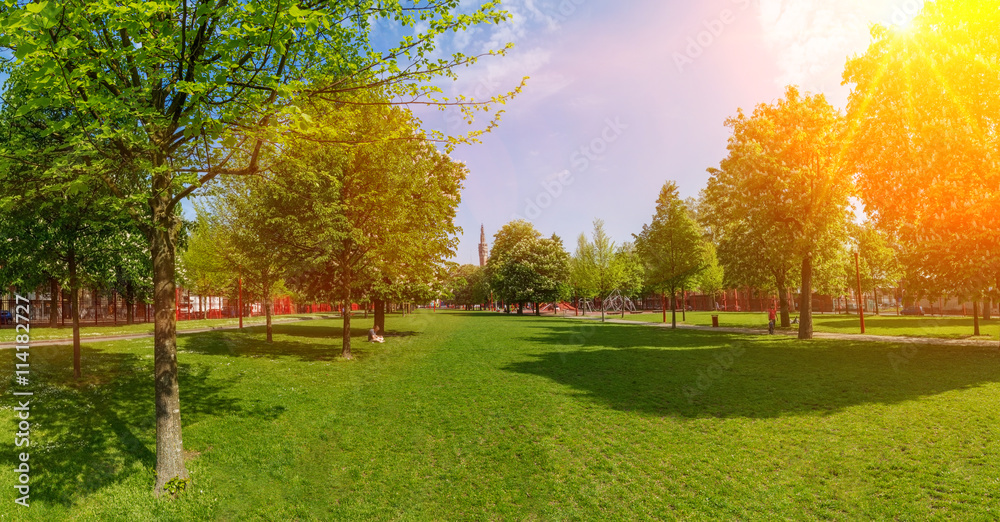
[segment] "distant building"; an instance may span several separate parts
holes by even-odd
[[[488,251],[486,242],[485,237],[484,225],[481,225],[481,235],[480,242],[478,246],[479,252],[480,267],[486,266],[486,262],[488,255]]]

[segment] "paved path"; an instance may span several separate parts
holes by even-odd
[[[942,345],[994,347],[1000,347],[999,341],[989,340],[965,339],[953,339],[907,336],[893,336],[820,332],[814,332],[814,339],[834,339],[873,342]],[[677,324],[677,329],[687,329],[756,335],[767,335],[766,329],[731,327],[715,327],[695,325]],[[644,325],[669,328],[671,323],[638,321],[619,319],[606,319],[606,322],[622,324]],[[585,320],[600,321],[600,317],[586,316],[564,316],[569,318]],[[782,335],[788,337],[797,337],[797,332],[776,330],[776,335]]]
[[[81,343],[87,343],[149,338],[153,337],[153,333],[145,334],[134,334],[111,336],[95,336],[81,337]],[[178,330],[177,335],[200,333],[214,331],[238,329],[241,327],[237,326],[228,326],[212,327],[184,330]],[[41,346],[60,345],[72,343],[72,337],[67,338],[36,340],[31,340],[30,346]],[[278,320],[273,320],[272,325],[292,323],[303,321],[338,318],[333,316],[320,316],[318,317],[312,317]],[[0,344],[0,349],[9,349],[15,346],[16,342],[4,342]],[[251,325],[245,325],[246,328],[265,326],[265,323],[256,323]]]

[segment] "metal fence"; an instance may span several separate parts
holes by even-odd
[[[127,324],[129,307],[125,299],[116,293],[107,294],[81,289],[79,300],[81,324],[85,326]],[[219,319],[239,317],[238,300],[216,296],[199,296],[179,289],[174,317],[178,320]],[[30,301],[29,318],[33,326],[47,326],[51,324],[53,305],[55,310],[55,321],[57,326],[72,326],[72,312],[69,292],[60,292],[53,304],[50,294],[27,293]],[[281,315],[331,310],[330,305],[299,305],[285,297],[274,300],[272,304],[273,315]],[[0,295],[0,328],[13,327],[17,303],[13,294]],[[152,303],[138,302],[132,305],[132,323],[152,322],[154,317]],[[243,302],[243,317],[264,315],[263,305],[258,302]]]

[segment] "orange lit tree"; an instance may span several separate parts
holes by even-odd
[[[750,281],[758,281],[771,274],[781,299],[782,324],[787,325],[787,305],[783,293],[797,264],[800,271],[801,293],[799,339],[812,338],[811,310],[814,267],[831,265],[826,260],[839,254],[843,244],[851,182],[839,169],[840,145],[840,116],[821,95],[803,95],[794,87],[787,87],[784,98],[772,104],[759,104],[749,116],[741,110],[725,123],[733,132],[728,145],[729,155],[722,161],[719,169],[709,169],[711,176],[703,194],[702,219],[710,228],[718,246],[718,256],[729,278],[742,272]]]
[[[996,283],[1000,237],[994,222],[1000,211],[1000,76],[997,28],[1000,23],[1000,2],[943,0],[929,3],[905,30],[873,26],[871,43],[865,54],[848,61],[844,75],[845,82],[854,85],[848,103],[848,159],[857,173],[857,183],[866,209],[880,227],[897,233],[906,254],[901,258],[909,274],[908,283],[928,292],[944,292],[973,299],[977,313],[979,298]]]

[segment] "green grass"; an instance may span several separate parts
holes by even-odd
[[[83,321],[81,327],[81,338],[95,337],[133,335],[140,334],[153,334],[153,323],[136,323],[128,326],[123,322],[116,326],[112,325],[92,326]],[[36,321],[32,323],[31,340],[42,340],[72,339],[72,325],[49,328],[47,321]],[[239,318],[227,318],[225,319],[200,319],[177,321],[177,331],[212,328],[235,327],[239,325]],[[334,311],[323,314],[301,314],[273,316],[272,321],[286,321],[290,319],[311,317],[334,316]],[[13,342],[14,336],[14,327],[7,325],[0,329],[0,342]],[[262,316],[243,317],[244,326],[261,325],[266,322],[266,318]]]
[[[7,473],[0,474],[0,489],[8,492],[0,514],[25,520],[158,520],[633,519],[996,519],[1000,484],[1000,352],[991,348],[908,345],[781,338],[473,312],[423,312],[391,320],[386,344],[362,343],[367,321],[356,320],[356,361],[340,360],[338,321],[314,321],[278,326],[274,345],[264,344],[260,328],[180,336],[180,390],[191,490],[175,501],[156,501],[151,495],[155,447],[151,341],[147,339],[84,345],[84,381],[72,384],[67,347],[33,349],[32,508],[12,504],[14,419],[8,405],[0,423]],[[13,369],[12,350],[1,351],[0,364]],[[10,397],[9,382],[0,391]]]
[[[974,330],[972,317],[948,316],[943,317],[933,316],[901,316],[887,315],[875,316],[865,314],[866,334],[874,335],[907,336],[943,338],[972,338]],[[814,314],[814,331],[837,333],[860,333],[859,320],[858,315],[834,314]],[[721,327],[739,327],[767,329],[767,312],[718,312]],[[686,321],[682,321],[680,312],[676,313],[678,324],[710,326],[712,312],[695,311],[686,313]],[[981,320],[980,327],[981,339],[997,339],[1000,332],[1000,319]],[[633,321],[662,322],[662,313],[653,313],[631,314],[626,313],[624,319]],[[796,329],[798,325],[792,325],[789,329]],[[619,314],[613,318],[622,318]],[[667,321],[671,319],[668,312]]]

